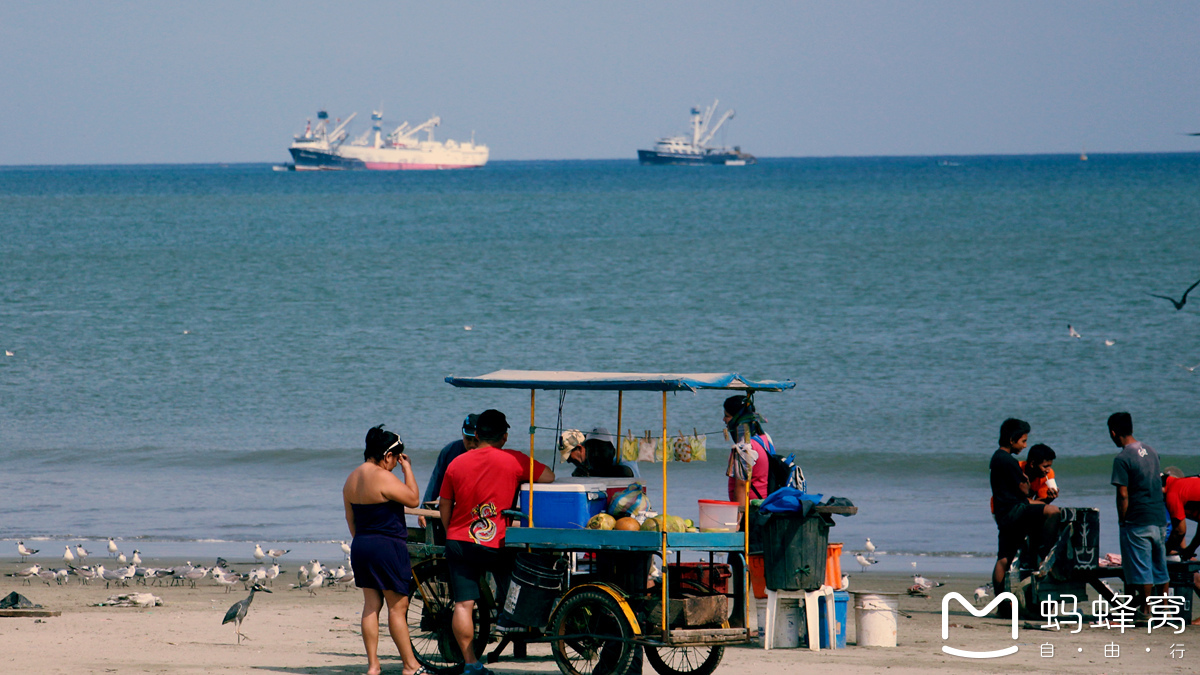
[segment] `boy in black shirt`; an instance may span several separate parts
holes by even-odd
[[[1059,508],[1038,501],[1030,496],[1030,484],[1016,457],[1027,445],[1030,424],[1022,420],[1010,418],[1001,423],[999,448],[993,455],[990,465],[990,480],[995,511],[994,517],[998,527],[998,545],[997,560],[993,573],[993,587],[998,594],[1004,591],[1009,569],[1029,534],[1045,524],[1059,513]]]

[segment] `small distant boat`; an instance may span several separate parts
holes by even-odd
[[[1088,155],[1086,154],[1086,150],[1084,149],[1085,150],[1081,151],[1080,157],[1080,161],[1088,161]]]
[[[696,107],[691,108],[691,137],[679,136],[660,138],[653,150],[638,150],[639,162],[643,165],[704,165],[708,164],[732,166],[743,166],[756,163],[756,158],[752,155],[741,152],[740,145],[731,148],[708,145],[723,124],[734,117],[734,109],[727,110],[710,128],[710,123],[720,100],[716,100],[703,113]]]
[[[411,126],[406,121],[385,136],[382,130],[382,112],[372,112],[372,127],[352,141],[346,128],[357,114],[353,113],[329,132],[328,112],[322,110],[317,113],[318,122],[315,128],[309,123],[304,133],[295,137],[289,149],[294,163],[275,170],[339,170],[356,169],[379,170],[425,170],[475,168],[485,166],[490,151],[486,145],[475,144],[474,139],[468,142],[458,142],[451,140],[440,142],[434,141],[434,128],[440,125],[441,119],[436,116],[417,126]],[[427,133],[427,140],[419,140],[416,135],[421,132]]]

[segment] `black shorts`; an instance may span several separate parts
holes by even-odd
[[[454,602],[474,601],[481,597],[480,580],[486,581],[484,574],[491,571],[498,588],[497,597],[502,597],[506,591],[509,577],[511,572],[513,556],[504,548],[493,548],[470,542],[455,540],[447,540],[445,550],[446,558],[450,573],[450,595]]]
[[[997,557],[1014,561],[1018,551],[1026,542],[1030,533],[1036,530],[1042,521],[1045,504],[1030,504],[1026,503],[1017,505],[1003,520],[997,516],[998,532],[998,544]]]

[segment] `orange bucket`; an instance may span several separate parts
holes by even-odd
[[[748,564],[753,596],[759,599],[767,598],[767,593],[765,581],[764,559],[762,554],[750,554],[748,557]]]
[[[840,589],[842,585],[842,573],[840,565],[840,558],[842,551],[843,543],[828,543],[827,548],[827,554],[825,578],[825,585],[831,586],[834,589]]]

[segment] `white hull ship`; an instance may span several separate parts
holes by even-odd
[[[440,123],[440,118],[436,116],[417,126],[411,126],[405,122],[385,136],[381,128],[382,113],[372,112],[373,127],[351,141],[346,128],[356,114],[352,114],[329,132],[328,114],[323,110],[318,112],[318,122],[315,128],[310,123],[303,134],[295,137],[289,149],[295,163],[285,168],[295,170],[427,170],[477,168],[486,165],[489,153],[488,147],[471,142],[434,141],[434,130]],[[421,132],[428,134],[425,141],[416,137]]]
[[[752,155],[741,152],[739,145],[731,148],[708,145],[717,132],[726,121],[733,118],[735,113],[732,109],[726,111],[710,129],[710,122],[719,102],[715,100],[703,113],[696,107],[691,108],[691,136],[678,136],[662,138],[656,143],[653,150],[638,150],[639,162],[644,165],[702,165],[711,164],[737,166],[756,163],[756,158]]]

